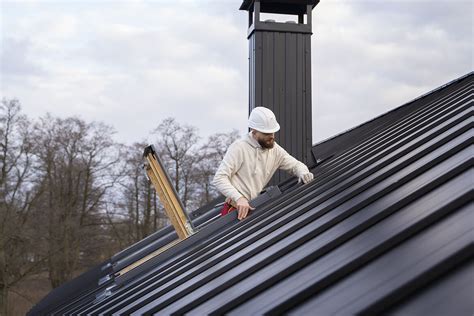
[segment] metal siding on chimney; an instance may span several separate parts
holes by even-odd
[[[249,39],[249,101],[248,99],[249,112],[255,107],[254,103],[255,97],[255,69],[254,65],[255,59],[255,38],[253,37]]]
[[[263,72],[268,74],[267,77],[271,80],[263,80],[262,85],[262,102],[261,106],[267,107],[271,104],[273,104],[273,91],[274,81],[273,83],[274,59],[273,53],[274,51],[273,44],[274,42],[272,38],[271,33],[270,36],[263,36],[262,41],[263,50],[262,51],[264,56],[262,60]]]
[[[305,34],[304,38],[305,44],[304,48],[305,64],[304,69],[305,75],[304,88],[305,102],[303,103],[304,119],[306,125],[304,129],[306,131],[304,141],[304,146],[302,147],[305,153],[304,157],[306,159],[305,163],[308,165],[314,165],[315,161],[311,151],[312,145],[312,96],[311,73],[311,37]]]
[[[298,106],[298,92],[300,88],[298,78],[299,80],[299,72],[302,70],[298,67],[299,61],[301,58],[298,53],[299,52],[298,39],[298,34],[293,34],[293,42],[295,53],[295,57],[294,62],[295,72],[293,78],[293,83],[292,106],[295,108],[292,112],[293,129],[292,127],[293,134],[293,142],[292,144],[293,148],[293,152],[298,152],[303,153],[303,148],[299,147],[298,144],[299,132],[299,128],[297,118],[298,117],[297,113],[300,106]]]
[[[262,48],[262,58],[261,62],[262,74],[268,72],[270,67],[268,67],[268,64],[270,57],[268,53],[267,41],[267,37],[266,36],[262,36],[262,40],[260,44]],[[264,78],[266,77],[262,75],[261,90],[261,102],[257,105],[260,106],[266,106],[264,105],[268,103],[268,101],[267,94],[268,96],[267,88],[270,83],[269,81]]]
[[[282,119],[283,124],[278,134],[281,136],[281,146],[287,149],[289,141],[291,134],[290,126],[285,122],[287,106],[286,99],[288,87],[287,88],[288,72],[288,67],[287,69],[288,61],[288,50],[287,43],[288,33],[280,33],[280,41],[282,53],[282,60],[279,66],[282,70],[281,85],[280,101],[279,114],[281,121]],[[279,172],[279,178],[276,183],[283,181],[286,177],[285,178],[286,172]]]
[[[304,104],[304,90],[303,92],[305,82],[304,77],[304,68],[305,66],[304,61],[304,57],[300,56],[297,56],[297,64],[298,70],[296,78],[297,83],[296,100],[296,104]],[[296,144],[297,148],[302,148],[304,143],[304,134],[302,129],[297,129]],[[302,51],[304,48],[304,34],[297,34],[297,41],[298,51]],[[303,117],[301,114],[303,111],[302,107],[297,106],[296,111],[296,120],[297,124],[303,121]]]
[[[273,109],[278,121],[282,119],[280,115],[283,101],[282,94],[284,89],[283,82],[284,74],[282,64],[284,65],[284,47],[281,42],[282,40],[283,34],[278,32],[279,33],[274,33],[274,46],[275,50],[274,52],[275,60],[274,65],[275,69],[274,74],[275,87],[276,85],[275,94],[276,99],[274,105],[267,105]],[[277,134],[277,139],[281,144],[282,140],[282,135],[281,131]],[[265,32],[266,36],[270,36],[271,33]]]
[[[257,98],[256,93],[257,95],[256,88],[256,65],[255,67],[256,61],[257,50],[256,45],[256,39],[255,37],[251,39],[252,45],[251,65],[252,69],[251,71],[252,75],[252,80],[250,83],[250,88],[252,91],[251,107],[252,109],[256,106],[255,103]]]
[[[262,44],[263,38],[263,34],[256,34],[256,40],[255,44],[256,48],[256,57],[255,61],[256,75],[255,87],[256,93],[256,97],[255,106],[261,106],[262,104],[262,94],[263,80],[265,80],[263,70],[263,62],[264,54]]]
[[[297,134],[295,129],[297,125],[294,117],[293,113],[298,106],[295,104],[294,97],[296,93],[295,83],[296,83],[296,40],[296,34],[292,33],[287,33],[286,40],[286,50],[287,54],[286,63],[286,72],[287,74],[285,78],[286,83],[285,106],[285,119],[287,126],[287,135],[288,139],[287,143],[288,151],[298,154],[299,150],[295,147],[296,139]]]
[[[277,88],[275,92],[275,96],[277,101],[274,105],[269,105],[270,108],[275,111],[275,115],[280,122],[282,122],[280,131],[277,133],[276,137],[277,141],[280,145],[284,146],[285,142],[285,135],[284,131],[286,127],[284,124],[282,115],[284,108],[284,95],[285,89],[284,85],[285,81],[285,49],[284,42],[285,34],[280,32],[274,32],[275,44],[275,74],[274,78]],[[281,173],[277,172],[274,177],[273,183],[278,183],[281,179]],[[266,32],[267,34],[271,34],[271,32]]]

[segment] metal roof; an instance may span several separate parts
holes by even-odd
[[[195,217],[201,218],[200,231],[128,272],[120,274],[122,268],[162,247],[166,236],[172,233],[169,228],[160,231],[115,256],[111,260],[55,290],[32,310],[29,314],[188,314],[192,315],[215,314],[243,315],[288,313],[302,315],[351,314],[361,313],[440,314],[472,315],[474,311],[473,246],[473,98],[474,74],[471,73],[387,114],[313,147],[313,151],[319,163],[312,168],[316,180],[302,187],[293,178],[280,185],[281,194],[262,204],[245,220],[238,222],[235,212],[223,217],[218,217],[218,208],[208,207],[195,212]]]

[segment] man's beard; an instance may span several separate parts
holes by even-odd
[[[271,142],[263,140],[264,139],[257,139],[258,142],[262,148],[270,149],[273,148],[275,143],[273,139]]]

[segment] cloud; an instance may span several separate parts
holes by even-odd
[[[2,39],[2,50],[0,58],[2,76],[11,76],[15,77],[25,75],[38,75],[46,73],[39,65],[35,64],[30,57],[31,47],[31,43],[28,39],[18,40],[7,36]]]
[[[332,2],[321,2],[314,11],[316,24],[313,42],[313,140],[322,140],[342,131],[349,129],[408,101],[472,70],[472,14],[472,3],[439,1],[435,3],[423,1],[336,1]]]
[[[103,121],[115,127],[118,140],[131,143],[148,137],[151,130],[165,117],[172,116],[180,122],[197,126],[204,137],[212,133],[230,131],[233,127],[245,132],[248,107],[248,65],[247,12],[239,11],[240,0],[214,1],[209,0],[167,1],[134,0],[118,1],[3,1],[1,10],[2,28],[2,84],[1,97],[19,97],[26,113],[33,117],[44,115],[48,111],[58,116],[80,115],[85,119]],[[321,140],[368,120],[472,70],[472,22],[472,3],[468,1],[369,1],[320,1],[313,13],[312,61],[313,107],[313,141]]]
[[[47,74],[33,80],[27,92],[17,85],[8,84],[6,91],[19,97],[27,111],[34,115],[41,115],[48,111],[61,116],[78,114],[87,119],[102,120],[115,126],[119,131],[118,135],[122,140],[131,141],[145,137],[164,117],[175,116],[181,121],[198,126],[205,134],[237,128],[244,129],[247,107],[242,105],[247,100],[246,63],[246,48],[245,27],[240,34],[237,26],[226,19],[233,14],[213,16],[206,10],[200,9],[199,4],[187,2],[180,6],[172,2],[147,3],[143,2],[118,3],[113,6],[87,3],[71,3],[67,4],[47,3],[31,7],[24,5],[22,15],[14,24],[19,26],[16,37],[34,40],[32,55],[37,55],[36,62],[48,70]],[[212,122],[220,122],[227,113],[239,113],[242,119],[229,120],[231,124],[219,125]],[[41,105],[32,100],[42,100]],[[190,10],[183,10],[184,5]]]

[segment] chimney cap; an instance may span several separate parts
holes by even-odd
[[[307,5],[312,5],[313,8],[318,4],[320,0],[260,0],[260,12],[267,13],[288,14],[292,14],[299,15],[307,13]],[[254,9],[254,3],[259,0],[244,0],[241,6],[240,5],[240,10],[253,11]]]

